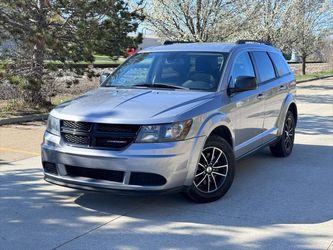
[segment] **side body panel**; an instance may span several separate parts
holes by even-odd
[[[291,74],[280,76],[276,67],[276,65],[266,51],[254,50],[253,53],[254,58],[255,66],[257,72],[259,84],[259,88],[261,88],[264,99],[264,119],[262,139],[263,144],[267,143],[275,139],[277,135],[277,121],[285,98],[288,93],[289,84],[294,80],[294,76]],[[266,68],[262,64],[265,62],[261,61],[257,61],[258,57],[255,56],[256,52],[260,52],[263,54],[265,54],[269,62],[274,69],[275,77],[273,80],[263,81],[259,72]]]
[[[230,55],[227,68],[223,79],[222,86],[224,86],[225,98],[229,100],[233,104],[235,108],[230,110],[228,114],[232,119],[234,126],[233,126],[235,137],[234,149],[236,158],[260,146],[262,142],[261,138],[258,136],[263,133],[264,115],[264,105],[263,90],[259,85],[257,89],[228,95],[227,92],[228,87],[233,84],[232,81],[232,74],[237,58],[243,54],[252,51],[244,48],[236,50]],[[254,73],[256,73],[253,60],[251,57]]]
[[[232,103],[234,103],[236,107],[231,115],[236,118],[236,122],[234,127],[235,141],[234,148],[235,152],[235,156],[237,157],[250,151],[261,145],[261,140],[257,136],[263,132],[264,112],[264,99],[261,99],[259,89],[255,89],[257,90],[246,91],[235,95],[230,98]]]
[[[290,75],[276,79],[270,83],[266,85],[267,90],[265,92],[265,109],[264,130],[266,131],[266,135],[263,139],[264,143],[270,141],[276,137],[278,129],[282,126],[278,122],[281,115],[281,110],[286,108],[285,105],[286,105],[285,101],[288,96],[293,94],[291,92],[289,95],[289,89],[293,81],[293,76]],[[281,119],[284,121],[284,115]]]

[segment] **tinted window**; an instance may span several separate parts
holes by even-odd
[[[281,76],[285,75],[289,73],[290,73],[289,67],[286,62],[282,55],[281,55],[277,53],[269,53],[270,56],[274,63],[277,70],[278,75]]]
[[[264,82],[275,78],[275,73],[274,68],[270,59],[267,53],[265,52],[253,52],[254,58],[255,58],[255,62],[257,66],[258,69],[261,82]]]
[[[118,68],[103,84],[104,87],[113,86],[130,88],[137,84],[146,84],[151,85],[160,83],[171,85],[180,86],[195,90],[214,91],[217,89],[224,65],[227,54],[223,53],[197,52],[153,52],[151,53],[139,53],[133,56]]]
[[[255,75],[253,67],[252,62],[248,53],[246,52],[237,56],[237,57],[233,66],[231,77],[232,77],[232,83],[237,77],[242,76],[248,76],[255,77]]]
[[[152,56],[145,56],[141,53],[139,56],[133,57],[124,63],[122,67],[121,67],[113,74],[112,79],[112,84],[116,86],[128,86],[141,83],[146,82],[153,58]]]

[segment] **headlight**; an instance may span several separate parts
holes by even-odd
[[[187,121],[172,123],[169,124],[153,125],[142,126],[137,137],[136,142],[158,142],[175,141],[184,140],[186,137],[190,129],[192,124],[192,120],[187,120]]]
[[[47,127],[46,129],[49,133],[60,136],[60,120],[50,115],[48,116]]]

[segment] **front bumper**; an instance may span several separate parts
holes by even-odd
[[[114,151],[72,147],[63,144],[59,137],[46,132],[42,146],[42,161],[55,164],[58,173],[52,173],[44,172],[45,176],[45,180],[55,184],[81,189],[94,190],[103,190],[129,193],[139,191],[146,193],[175,191],[187,186],[191,185],[199,157],[205,141],[205,137],[199,137],[177,142],[153,143],[134,143],[123,151]],[[69,175],[67,171],[67,166],[72,166],[96,170],[104,170],[121,171],[123,174],[121,181],[115,181],[105,180],[87,177]],[[149,173],[162,176],[167,181],[162,185],[134,185],[130,183],[132,173]]]

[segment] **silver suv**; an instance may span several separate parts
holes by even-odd
[[[295,101],[296,86],[294,77],[280,51],[270,45],[241,41],[233,44],[215,43],[195,43],[166,45],[143,50],[131,57],[114,71],[98,88],[75,99],[57,106],[50,114],[42,148],[42,160],[46,181],[56,184],[80,189],[118,191],[123,193],[140,192],[161,192],[180,191],[196,202],[210,202],[218,199],[226,193],[232,184],[235,173],[235,161],[248,155],[268,145],[273,155],[286,158],[292,151],[297,119],[297,109]]]

